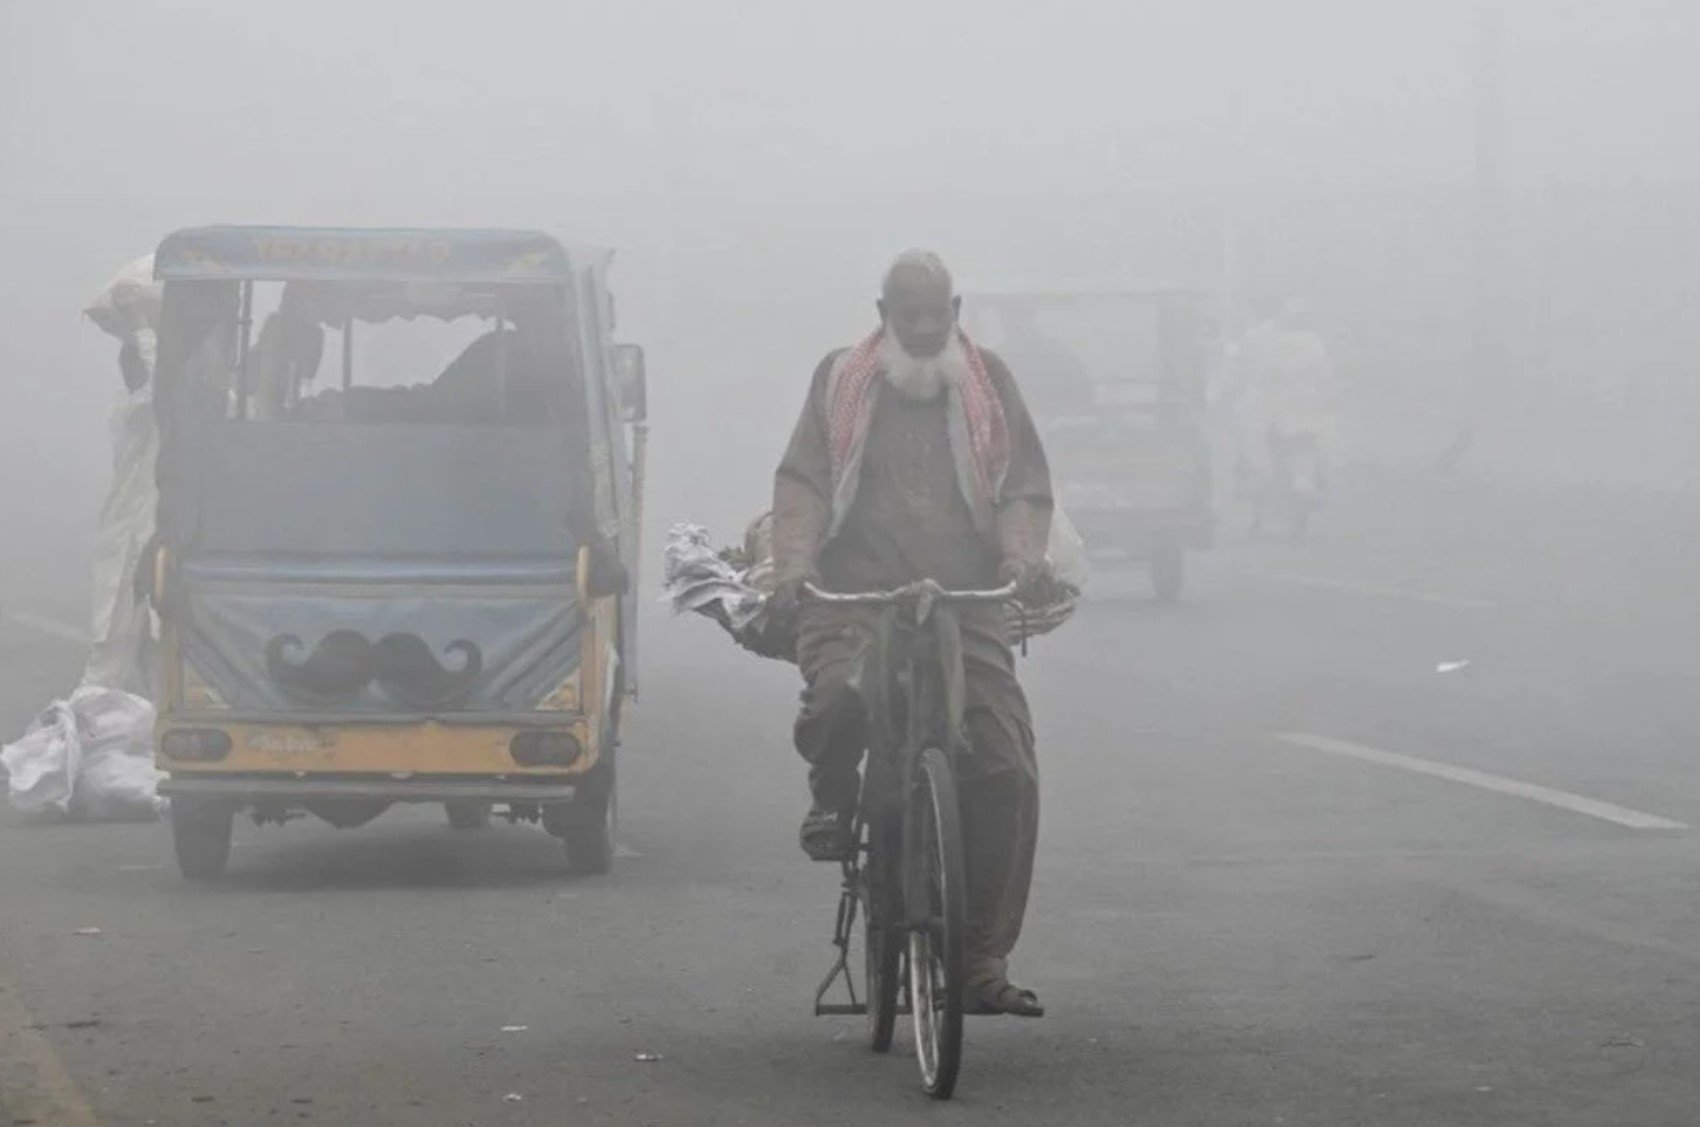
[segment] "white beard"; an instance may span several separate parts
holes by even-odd
[[[893,334],[887,332],[881,343],[880,352],[884,377],[887,383],[906,399],[919,402],[931,402],[946,388],[960,385],[967,371],[968,361],[959,337],[953,332],[944,350],[932,357],[918,358],[906,352]]]

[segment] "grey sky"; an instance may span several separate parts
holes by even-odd
[[[758,495],[791,392],[823,349],[865,329],[877,273],[893,251],[916,242],[939,246],[964,278],[1056,278],[1077,266],[1152,269],[1166,251],[1123,222],[1153,189],[1200,211],[1167,251],[1198,262],[1222,199],[1263,197],[1283,188],[1463,186],[1470,172],[1473,0],[1249,0],[1245,2],[886,0],[826,4],[793,0],[480,3],[0,0],[0,250],[16,268],[0,281],[0,364],[51,376],[0,385],[0,445],[26,464],[46,434],[61,434],[80,484],[64,511],[83,522],[102,473],[101,422],[115,383],[110,345],[77,312],[111,271],[175,226],[211,222],[533,225],[618,246],[617,278],[628,329],[653,349],[658,414],[695,418],[732,389],[775,392],[782,406],[747,446],[739,489]],[[1686,0],[1504,0],[1509,169],[1518,181],[1696,181],[1700,6]]]
[[[26,3],[0,5],[0,164],[12,189],[101,197],[144,164],[161,170],[155,189],[225,201],[295,199],[363,204],[369,191],[428,212],[517,189],[649,193],[668,172],[692,186],[733,195],[958,189],[1005,180],[1038,188],[1089,181],[1213,185],[1239,178],[1282,181],[1447,180],[1468,175],[1472,10],[1470,0],[1253,3],[899,3],[697,2],[432,4]],[[1700,12],[1686,2],[1507,0],[1505,41],[1515,170],[1522,176],[1609,179],[1695,175],[1696,88],[1688,71],[1700,45]]]

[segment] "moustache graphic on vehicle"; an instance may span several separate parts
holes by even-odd
[[[269,676],[292,698],[312,705],[350,704],[374,681],[390,695],[412,708],[456,708],[465,702],[482,670],[482,652],[470,641],[460,639],[448,645],[443,653],[460,657],[458,669],[444,664],[426,641],[413,634],[391,633],[374,644],[358,632],[344,629],[327,634],[310,652],[297,635],[279,634],[267,644],[266,661]]]
[[[445,649],[445,654],[458,654],[462,658],[459,669],[451,669],[439,662],[431,647],[416,635],[395,633],[385,636],[375,647],[379,656],[377,677],[382,687],[405,703],[416,708],[457,707],[465,701],[482,670],[482,653],[476,645],[466,640],[453,641]]]

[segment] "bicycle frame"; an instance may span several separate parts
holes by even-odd
[[[918,760],[924,748],[936,745],[953,758],[966,750],[963,722],[966,692],[960,622],[953,609],[963,605],[1008,603],[1014,599],[1015,586],[985,591],[951,591],[928,579],[893,591],[841,594],[805,587],[805,597],[829,605],[856,605],[882,608],[862,671],[870,740],[857,822],[858,851],[842,863],[843,878],[833,940],[839,956],[814,995],[816,1015],[866,1015],[868,1002],[859,1000],[849,965],[849,947],[859,907],[869,887],[868,876],[873,867],[906,861],[911,871],[892,871],[904,896],[901,929],[912,929],[924,923],[927,910],[915,869],[923,863],[915,851],[902,848]],[[823,1001],[840,977],[845,982],[849,1005]],[[874,843],[880,836],[899,847],[901,858],[880,857]],[[870,899],[867,911],[884,910]],[[903,717],[901,735],[893,719]]]

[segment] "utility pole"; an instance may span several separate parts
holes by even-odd
[[[1478,0],[1477,65],[1475,88],[1474,231],[1475,253],[1475,377],[1482,401],[1503,403],[1508,380],[1505,321],[1507,225],[1508,219],[1504,179],[1503,0]]]
[[[1439,458],[1437,468],[1449,474],[1474,443],[1484,413],[1492,406],[1507,404],[1508,362],[1505,327],[1507,209],[1504,181],[1503,0],[1476,0],[1473,81],[1473,155],[1471,247],[1471,344],[1468,368],[1458,390],[1462,416],[1459,433]]]
[[[1223,347],[1237,332],[1241,305],[1242,239],[1246,185],[1252,182],[1244,119],[1242,76],[1237,70],[1227,91],[1227,130],[1230,173],[1218,207],[1218,221],[1220,232],[1220,267],[1217,316]]]

